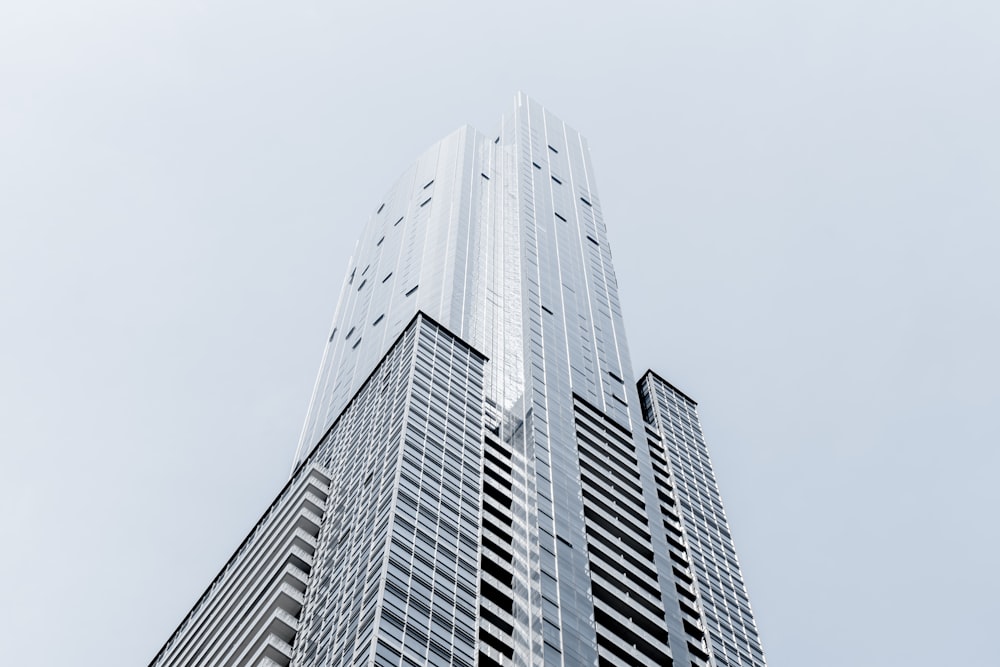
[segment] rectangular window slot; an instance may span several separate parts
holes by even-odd
[[[592,203],[587,199],[583,197],[580,197],[580,200],[585,204],[588,206],[592,206]]]
[[[534,162],[532,162],[532,165],[537,169],[541,170],[542,168],[538,163]]]
[[[362,281],[357,289],[360,293],[361,290],[365,285],[367,281],[366,279],[364,280],[362,280]]]
[[[489,180],[490,180],[489,175],[488,177],[485,173],[481,173],[481,175],[484,179]]]
[[[589,240],[596,245],[599,245],[599,243],[596,239],[589,235],[587,235],[588,240]]]
[[[567,219],[557,212],[554,212],[555,217],[565,222],[567,222]]]
[[[351,328],[347,333],[345,337],[345,339],[349,339],[351,337],[355,330],[355,327],[351,327]]]
[[[385,236],[383,235],[376,244],[377,247],[381,245],[384,241],[385,240]]]
[[[431,198],[429,197],[418,206],[423,207],[431,201]]]
[[[329,342],[332,342],[336,334],[338,329],[334,328],[330,335],[329,340]]]
[[[352,349],[356,349],[360,343],[361,343],[362,339],[360,336],[354,343],[352,346]]]
[[[423,189],[426,189],[430,187],[434,182],[433,178],[432,180],[427,183],[423,186]]]
[[[403,222],[404,218],[402,215],[394,224],[394,226],[396,226]]]
[[[499,143],[500,138],[499,136],[495,139],[494,143],[497,144]]]
[[[554,175],[550,177],[554,182],[558,184],[562,184],[562,181],[555,176]]]
[[[550,309],[543,305],[541,306],[542,310],[551,315],[555,314]]]
[[[608,375],[612,378],[620,383],[624,383],[624,380],[615,373],[611,371],[608,371]]]
[[[373,321],[372,326],[378,325],[384,318],[385,317],[384,313],[382,314],[381,314]]]
[[[368,266],[367,264],[365,268],[362,272],[361,275],[363,276],[366,274],[370,267],[370,263]]]
[[[386,204],[382,203],[377,210],[377,214],[382,212],[383,208],[384,210],[385,205]]]
[[[558,154],[559,152],[558,150],[551,145],[548,145],[548,148],[554,153]]]
[[[416,292],[419,286],[417,285],[416,285],[406,292],[404,296],[409,296]]]
[[[394,273],[390,272],[383,278],[382,282],[385,283],[393,274]]]
[[[352,268],[348,281],[349,286],[350,285],[354,283],[353,282],[355,276],[356,270],[356,266],[353,270]]]

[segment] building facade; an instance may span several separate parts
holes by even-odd
[[[462,127],[423,154],[375,207],[356,247],[342,288],[289,483],[151,665],[504,665],[764,665],[764,658],[692,400],[654,373],[634,379],[611,258],[586,142],[576,131],[520,93],[494,136]]]

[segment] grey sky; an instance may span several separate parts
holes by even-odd
[[[614,255],[636,371],[652,367],[697,399],[769,662],[789,666],[986,664],[1000,617],[998,447],[1000,289],[1000,3],[955,1],[495,3],[180,2],[104,2],[7,2],[0,10],[0,529],[0,643],[7,664],[146,664],[277,491],[287,474],[349,253],[378,197],[422,150],[464,122],[490,132],[521,88],[589,137]]]

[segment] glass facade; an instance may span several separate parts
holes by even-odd
[[[462,665],[474,665],[476,643],[479,501],[481,483],[484,357],[424,316],[416,316],[359,394],[311,455],[333,471],[330,520],[324,524],[295,652],[295,664],[304,666],[402,663]]]
[[[682,527],[683,542],[686,547],[696,582],[696,590],[716,665],[723,667],[742,665],[764,666],[764,656],[718,489],[696,410],[696,403],[664,379],[649,370],[639,383],[644,416],[660,437],[650,439],[650,448],[660,463],[664,479],[672,479],[675,486],[671,522]]]
[[[277,664],[318,665],[764,665],[763,658],[695,413],[670,397],[667,384],[651,373],[635,384],[612,263],[586,140],[533,100],[520,94],[494,136],[464,126],[427,151],[377,203],[356,247],[343,285],[295,460],[293,480],[315,467],[329,482],[292,629],[282,640],[289,649]]]

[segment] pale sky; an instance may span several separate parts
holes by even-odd
[[[354,242],[380,195],[425,148],[465,122],[492,132],[520,88],[589,137],[637,373],[652,367],[699,401],[702,419],[769,665],[779,667],[990,665],[1000,616],[998,443],[1000,352],[1000,2],[918,0],[442,3],[234,2],[33,2],[0,6],[0,587],[0,640],[6,665],[146,665],[286,479],[339,289]]]

